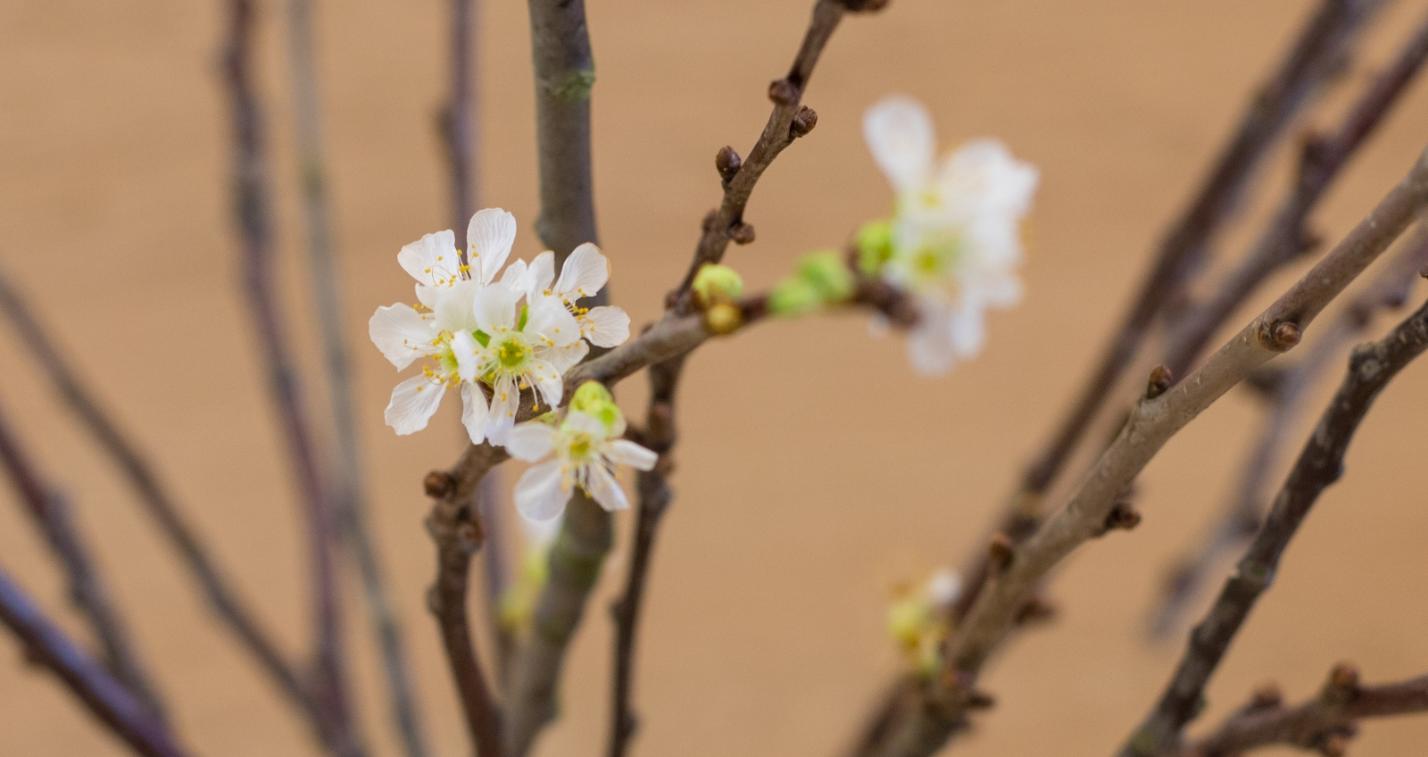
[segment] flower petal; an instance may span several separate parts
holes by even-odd
[[[458,375],[463,382],[471,382],[475,380],[481,361],[481,348],[470,331],[463,330],[456,332],[453,336],[451,345],[458,367]]]
[[[609,348],[624,343],[630,336],[630,317],[622,308],[611,306],[596,306],[579,318],[581,333],[590,343],[596,346]]]
[[[523,333],[539,335],[550,341],[550,347],[564,346],[580,339],[581,325],[565,306],[564,302],[557,296],[536,295],[532,298],[527,297],[528,317]]]
[[[482,283],[490,283],[496,279],[496,275],[508,258],[516,233],[516,219],[511,213],[499,208],[487,208],[475,213],[469,223],[467,233],[468,261],[473,275]]]
[[[485,442],[489,411],[486,398],[479,385],[472,383],[463,383],[461,389],[461,396],[463,404],[462,423],[466,430],[472,444],[480,444]]]
[[[643,471],[651,470],[657,462],[659,456],[654,452],[634,442],[623,439],[617,439],[610,442],[604,452],[605,457],[616,464],[625,465]]]
[[[952,337],[950,308],[942,304],[930,305],[923,303],[918,323],[907,336],[908,354],[913,367],[919,373],[932,376],[945,374],[951,370],[959,356]]]
[[[540,357],[552,365],[563,375],[582,360],[589,353],[589,346],[584,340],[578,340],[570,344],[539,351]]]
[[[891,96],[880,101],[867,111],[864,118],[864,135],[875,160],[896,190],[903,192],[921,189],[930,176],[935,148],[935,136],[930,116],[922,104],[907,96]]]
[[[432,353],[435,349],[432,343],[433,336],[432,323],[405,303],[377,308],[369,321],[369,337],[386,358],[399,370],[404,369],[416,359]]]
[[[385,422],[393,428],[398,435],[406,435],[424,429],[439,406],[445,391],[445,384],[431,379],[422,374],[408,379],[398,384],[394,389],[384,413]]]
[[[461,280],[451,286],[438,289],[436,297],[436,303],[433,307],[436,327],[443,331],[471,331],[478,327],[472,304],[482,288],[480,284],[471,280]]]
[[[609,275],[608,261],[595,244],[586,242],[578,246],[563,263],[559,277],[554,286],[555,292],[571,300],[592,296],[600,291],[608,281]]]
[[[528,379],[539,393],[540,399],[551,408],[559,407],[563,396],[563,386],[561,372],[553,365],[547,361],[539,358],[532,358],[527,375]]]
[[[459,278],[459,259],[454,242],[455,237],[452,231],[444,230],[424,235],[421,239],[404,246],[398,253],[398,264],[419,283],[430,285],[449,285]]]
[[[1028,211],[1038,182],[1038,172],[1034,167],[1013,157],[1003,143],[994,139],[981,139],[968,142],[947,157],[940,169],[937,179],[942,198],[949,205],[970,208],[976,216],[991,214],[1008,216],[1012,224]]]
[[[626,494],[611,474],[604,467],[597,465],[587,466],[588,478],[586,484],[589,494],[601,507],[608,511],[624,510],[629,508],[630,504]]]
[[[514,493],[516,507],[523,517],[535,521],[549,521],[559,516],[564,510],[571,493],[562,487],[563,479],[560,461],[551,461],[533,467],[526,471],[518,481]]]
[[[516,303],[522,294],[502,285],[481,286],[474,296],[474,314],[476,327],[491,335],[514,328],[516,322]]]
[[[545,251],[536,256],[527,268],[524,289],[530,296],[547,293],[551,288],[554,277],[554,253],[550,251]]]
[[[557,432],[549,424],[538,421],[530,421],[515,426],[507,436],[506,448],[512,457],[529,462],[536,462],[549,455],[554,448]]]
[[[519,407],[520,397],[519,389],[514,379],[509,376],[504,376],[497,380],[491,400],[486,436],[493,444],[504,445],[507,437],[514,424],[516,413]]]

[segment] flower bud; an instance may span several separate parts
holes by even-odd
[[[725,265],[706,263],[698,271],[692,283],[692,288],[700,306],[707,308],[717,303],[737,300],[742,295],[744,283],[741,276],[733,269]]]
[[[823,302],[832,303],[845,301],[853,294],[854,282],[852,274],[845,263],[836,252],[830,250],[811,253],[803,258],[799,265],[798,276],[815,290]]]
[[[577,388],[571,399],[570,407],[574,411],[588,415],[598,420],[608,429],[614,429],[622,418],[621,412],[607,388],[598,381],[587,381]]]
[[[857,242],[859,266],[863,273],[870,275],[877,274],[885,263],[893,256],[892,224],[886,219],[867,223],[860,228],[857,235]]]
[[[704,314],[705,327],[712,333],[718,335],[726,335],[734,332],[742,325],[743,317],[738,306],[725,302],[715,304],[707,309]]]
[[[801,277],[792,277],[778,284],[769,295],[768,305],[770,312],[776,315],[789,317],[803,315],[817,310],[824,301],[816,288]]]

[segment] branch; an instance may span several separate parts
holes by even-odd
[[[76,697],[117,736],[136,752],[149,757],[179,757],[187,752],[174,741],[162,722],[122,684],[72,642],[29,598],[4,572],[0,570],[0,621],[10,628],[24,646],[30,660],[48,668],[58,676]]]
[[[1251,704],[1229,718],[1213,732],[1182,751],[1183,757],[1230,757],[1259,747],[1279,744],[1296,746],[1332,757],[1343,757],[1348,740],[1357,732],[1358,720],[1428,712],[1428,675],[1399,682],[1372,686],[1360,685],[1357,670],[1342,663],[1334,668],[1318,697],[1291,708],[1283,708],[1273,690],[1257,696]]]
[[[1165,594],[1152,614],[1151,631],[1154,636],[1163,636],[1177,627],[1178,620],[1224,552],[1236,549],[1258,531],[1273,475],[1293,438],[1290,433],[1314,383],[1349,343],[1367,328],[1377,311],[1401,307],[1418,275],[1428,264],[1428,229],[1421,228],[1386,268],[1305,351],[1305,355],[1291,367],[1278,372],[1268,393],[1269,406],[1261,433],[1240,472],[1232,494],[1209,533],[1185,555],[1167,577]]]
[[[485,445],[472,445],[450,472],[434,471],[428,475],[425,484],[427,494],[435,499],[426,525],[437,547],[437,574],[428,596],[429,608],[437,620],[448,661],[460,698],[468,729],[476,754],[482,757],[500,757],[503,753],[500,715],[486,682],[475,647],[467,611],[467,600],[471,557],[479,550],[484,539],[476,496],[482,479],[493,467],[508,458],[504,451]]]
[[[183,509],[146,458],[80,380],[79,375],[35,317],[29,305],[8,281],[5,272],[0,268],[0,311],[4,311],[51,384],[105,454],[114,462],[143,507],[181,559],[209,607],[288,699],[318,724],[319,709],[293,667],[211,559],[211,553],[182,514]]]
[[[425,754],[419,717],[412,693],[401,629],[393,612],[383,566],[371,530],[365,491],[359,431],[355,420],[338,271],[333,257],[330,213],[322,139],[311,0],[289,0],[289,53],[294,93],[295,130],[303,213],[308,238],[307,251],[327,384],[335,471],[332,503],[344,543],[355,561],[365,596],[369,620],[379,644],[391,712],[407,756],[418,757]]]
[[[1411,171],[1338,246],[1184,381],[1141,399],[1114,440],[1061,507],[1025,543],[1003,550],[999,568],[948,641],[940,674],[927,687],[925,706],[908,713],[871,755],[927,755],[940,748],[962,722],[980,669],[1004,638],[1049,571],[1083,543],[1105,532],[1107,520],[1138,474],[1172,436],[1234,386],[1278,354],[1292,348],[1313,319],[1391,244],[1428,202],[1428,154],[1419,155]]]
[[[103,649],[107,666],[160,724],[166,720],[163,704],[131,641],[127,628],[114,606],[91,558],[91,550],[77,531],[65,499],[43,479],[4,417],[0,413],[0,459],[37,531],[41,534],[66,576],[70,601],[81,611]]]
[[[354,755],[363,753],[349,713],[348,690],[343,663],[338,588],[331,550],[336,538],[330,500],[324,490],[310,427],[299,393],[299,387],[273,285],[271,228],[262,112],[251,79],[252,32],[255,10],[251,0],[229,0],[227,37],[224,45],[223,64],[233,130],[233,172],[234,218],[241,237],[245,289],[252,321],[269,374],[269,387],[297,482],[307,531],[313,596],[315,651],[315,684],[322,711],[322,739],[337,754]]]
[[[1322,492],[1342,476],[1344,453],[1377,395],[1401,369],[1428,348],[1428,305],[1423,306],[1380,341],[1356,348],[1350,361],[1348,374],[1320,419],[1273,504],[1268,517],[1210,611],[1192,633],[1188,648],[1154,710],[1150,713],[1121,751],[1122,757],[1139,757],[1157,755],[1174,746],[1183,727],[1198,710],[1205,686],[1261,594],[1271,585],[1282,555]]]

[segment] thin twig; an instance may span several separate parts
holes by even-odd
[[[0,412],[0,467],[4,468],[17,492],[26,512],[60,565],[67,580],[69,599],[83,615],[103,650],[107,667],[161,723],[166,720],[165,709],[149,674],[141,663],[126,626],[115,607],[93,561],[91,548],[82,538],[73,521],[66,499],[44,479],[4,416]]]
[[[1335,757],[1343,757],[1348,742],[1356,733],[1359,720],[1428,712],[1428,675],[1399,682],[1369,686],[1360,684],[1358,672],[1351,666],[1340,664],[1333,669],[1318,696],[1295,707],[1283,708],[1274,692],[1258,694],[1249,705],[1230,717],[1210,734],[1181,751],[1181,757],[1229,757],[1269,745],[1289,745]]]
[[[1322,0],[1272,75],[1258,88],[1229,141],[1221,149],[1214,164],[1190,202],[1161,239],[1152,266],[1090,375],[1076,394],[1069,411],[1035,455],[1021,477],[1016,490],[1004,500],[994,531],[1018,543],[1035,531],[1044,513],[1045,496],[1132,364],[1154,321],[1182,302],[1191,283],[1203,269],[1218,235],[1237,215],[1243,200],[1279,140],[1346,64],[1349,51],[1367,23],[1385,0]],[[955,618],[964,616],[980,592],[988,571],[984,553],[977,553],[963,571],[967,585],[952,611]]]
[[[145,456],[101,405],[33,313],[32,309],[0,268],[0,306],[56,391],[86,430],[115,465],[186,567],[208,606],[289,700],[317,724],[317,705],[294,668],[214,562],[211,552],[182,514],[183,509]]]
[[[1086,541],[1105,533],[1107,520],[1139,473],[1171,437],[1234,386],[1277,355],[1292,348],[1313,319],[1400,235],[1428,202],[1428,154],[1420,154],[1410,172],[1338,246],[1184,381],[1148,395],[1136,405],[1120,432],[1060,508],[1024,544],[1003,546],[999,568],[947,642],[939,672],[929,681],[921,705],[903,714],[896,726],[886,729],[884,741],[862,752],[869,755],[926,756],[941,747],[963,722],[968,704],[976,700],[974,685],[983,665],[1000,644],[1049,572]]]
[[[1393,329],[1383,340],[1356,348],[1350,360],[1348,374],[1324,412],[1276,498],[1268,516],[1233,575],[1226,581],[1217,601],[1191,635],[1187,649],[1156,706],[1122,748],[1122,757],[1151,757],[1174,747],[1185,724],[1194,717],[1203,698],[1203,689],[1262,593],[1272,584],[1282,554],[1323,491],[1342,476],[1344,456],[1356,430],[1377,396],[1399,371],[1428,348],[1428,304]]]
[[[50,669],[84,705],[118,737],[139,754],[149,757],[179,757],[188,751],[178,745],[161,720],[120,682],[70,640],[4,572],[0,570],[0,619],[25,646],[29,659]]]
[[[331,423],[332,464],[336,473],[331,482],[332,504],[344,543],[357,566],[366,601],[369,620],[380,651],[391,713],[407,756],[414,757],[426,754],[420,721],[411,688],[401,630],[392,607],[381,558],[371,530],[365,489],[359,431],[355,419],[338,269],[332,250],[331,216],[322,135],[311,0],[290,0],[288,7],[290,63],[294,94],[294,125],[311,284],[326,372]]]
[[[437,547],[437,569],[435,581],[428,594],[428,607],[436,618],[474,750],[479,757],[500,757],[503,753],[501,714],[486,682],[472,635],[467,606],[471,557],[480,549],[484,536],[476,497],[482,479],[493,467],[507,458],[505,451],[486,445],[470,445],[452,471],[432,471],[425,480],[426,493],[435,499],[426,526]]]
[[[223,58],[233,132],[233,185],[235,224],[241,236],[245,292],[254,329],[269,375],[269,388],[297,483],[306,528],[311,569],[314,647],[314,683],[323,712],[323,740],[335,754],[354,755],[363,753],[350,712],[350,700],[342,656],[340,600],[332,551],[338,540],[331,500],[323,487],[314,440],[303,403],[272,279],[272,241],[265,148],[261,107],[251,79],[251,62],[255,9],[251,0],[229,0],[227,33]]]
[[[1324,331],[1302,350],[1303,354],[1293,366],[1273,373],[1271,386],[1265,388],[1269,403],[1262,430],[1240,472],[1221,515],[1217,517],[1208,533],[1192,547],[1168,574],[1165,593],[1151,613],[1151,634],[1161,637],[1176,628],[1189,602],[1198,595],[1201,585],[1225,552],[1237,549],[1258,531],[1275,473],[1294,438],[1290,433],[1314,383],[1342,352],[1371,323],[1376,311],[1402,306],[1417,275],[1428,265],[1428,230],[1420,227],[1384,271],[1364,289]]]

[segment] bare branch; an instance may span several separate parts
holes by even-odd
[[[500,714],[486,681],[473,640],[467,608],[467,600],[471,557],[480,549],[484,537],[476,497],[482,479],[493,467],[508,458],[504,451],[487,445],[471,445],[450,472],[434,471],[428,475],[425,484],[427,494],[435,499],[426,526],[437,547],[437,571],[435,581],[428,595],[429,608],[436,618],[475,752],[481,757],[500,757],[503,753]]]
[[[1215,604],[1191,634],[1189,645],[1158,703],[1122,749],[1123,757],[1151,757],[1175,746],[1182,728],[1198,711],[1205,686],[1258,599],[1271,584],[1284,551],[1323,491],[1342,476],[1344,455],[1358,427],[1380,392],[1401,369],[1428,348],[1428,305],[1423,306],[1380,341],[1356,348],[1350,361],[1348,374],[1320,419],[1273,504],[1269,514],[1232,577],[1227,580]]]
[[[1397,238],[1428,201],[1428,155],[1427,151],[1417,159],[1411,171],[1338,246],[1190,376],[1158,396],[1140,401],[1115,439],[1061,507],[1027,541],[1013,549],[1003,569],[995,574],[948,641],[940,674],[927,685],[925,705],[910,713],[870,755],[927,755],[941,747],[961,723],[980,669],[1004,638],[1049,571],[1082,544],[1103,532],[1107,517],[1139,473],[1171,437],[1227,391],[1278,354],[1292,348],[1313,319]]]
[[[175,742],[162,722],[122,684],[72,642],[29,598],[4,572],[0,570],[0,622],[9,627],[25,647],[30,659],[54,672],[83,704],[117,736],[139,754],[149,757],[179,757],[187,752]]]
[[[71,517],[68,504],[61,494],[45,481],[5,418],[0,413],[0,461],[18,493],[33,524],[47,544],[66,576],[70,600],[82,613],[103,649],[107,667],[149,711],[153,718],[161,723],[166,720],[163,704],[131,641],[125,624],[112,603],[91,556],[92,551],[82,538]]]
[[[344,543],[357,566],[365,597],[369,619],[381,653],[390,709],[407,756],[416,757],[426,754],[416,704],[413,698],[400,626],[393,612],[384,569],[371,529],[365,491],[359,431],[355,420],[339,278],[334,256],[322,135],[311,0],[290,0],[288,7],[289,56],[293,86],[296,145],[312,289],[328,387],[332,450],[330,461],[336,473],[331,483],[332,505]]]
[[[1428,712],[1428,675],[1399,682],[1369,686],[1360,684],[1357,670],[1342,663],[1334,668],[1318,697],[1291,708],[1284,708],[1275,696],[1257,696],[1255,701],[1228,719],[1213,732],[1180,752],[1181,757],[1230,757],[1265,746],[1290,745],[1334,757],[1343,757],[1348,741],[1356,734],[1359,720]]]
[[[241,236],[245,291],[254,328],[269,375],[269,387],[297,483],[306,526],[313,592],[315,684],[322,710],[322,733],[325,744],[337,754],[355,755],[363,753],[351,717],[346,673],[343,667],[339,595],[332,550],[337,540],[332,504],[322,483],[314,440],[303,403],[272,279],[272,239],[262,110],[250,75],[255,10],[251,0],[229,0],[227,36],[224,44],[223,67],[233,129],[233,183],[235,224]]]

